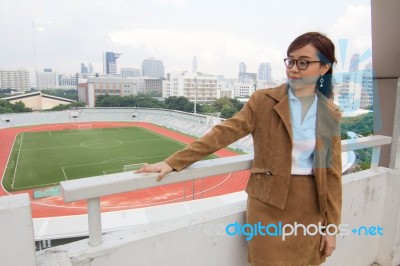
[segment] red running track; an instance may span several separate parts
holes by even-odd
[[[102,212],[115,211],[166,204],[216,196],[244,190],[249,177],[249,170],[231,173],[204,178],[200,180],[190,181],[167,185],[135,191],[108,196],[101,198],[101,208]],[[31,200],[32,216],[35,218],[87,214],[86,201],[82,201],[71,203],[64,203],[62,196],[56,196],[38,199],[33,199],[33,189],[15,192],[11,193],[5,190],[1,183],[0,190],[0,196],[9,194],[28,193]],[[8,160],[10,154],[17,134],[24,132],[31,132],[55,130],[77,129],[77,123],[71,123],[67,124],[60,124],[42,125],[26,127],[1,129],[0,132],[0,176],[2,182]],[[124,123],[120,122],[116,123],[92,122],[88,123],[79,123],[80,125],[85,124],[91,124],[93,128],[125,127],[132,126],[141,127],[186,144],[192,142],[194,138],[148,123],[137,122],[135,123]],[[225,157],[237,155],[236,153],[227,149],[223,149],[214,153],[220,157]]]

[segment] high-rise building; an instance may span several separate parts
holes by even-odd
[[[120,56],[122,54],[111,52],[104,52],[103,55],[103,73],[107,75],[116,75],[117,73],[117,60]]]
[[[353,56],[351,58],[350,63],[349,72],[357,72],[359,68],[359,61],[360,55],[356,53],[357,54],[353,54]]]
[[[164,78],[164,66],[162,61],[161,60],[157,60],[153,58],[148,58],[150,59],[145,59],[142,64],[142,73],[143,77],[156,78]]]
[[[92,63],[89,63],[89,67],[88,71],[89,69],[89,74],[92,74],[93,72],[93,67]]]
[[[141,69],[133,68],[121,68],[120,71],[120,75],[122,78],[133,77],[140,77],[142,76]]]
[[[271,74],[271,67],[270,63],[261,63],[259,67],[258,75],[258,79],[260,80],[264,80],[268,82],[270,82],[272,81]]]
[[[14,89],[20,91],[24,91],[29,89],[30,87],[30,78],[29,73],[27,70],[19,69],[17,70],[0,70],[0,88],[3,89]]]
[[[195,73],[198,71],[197,68],[197,57],[195,56],[193,57],[192,68],[192,72]]]
[[[372,71],[372,64],[370,61],[367,65],[366,63],[365,69],[363,70],[362,79],[362,83],[361,98],[360,107],[363,108],[372,108],[373,104],[373,93],[374,85]]]
[[[244,62],[240,62],[239,67],[239,73],[245,73],[246,71],[246,64]]]
[[[52,72],[52,69],[44,69],[44,71],[42,72],[36,72],[37,88],[40,90],[47,89],[51,89],[58,88],[59,84],[59,77],[57,72]]]
[[[244,62],[240,62],[239,66],[238,81],[239,82],[252,83],[256,83],[257,77],[257,73],[247,73],[246,70],[246,65]]]
[[[79,73],[88,73],[88,69],[83,62],[82,64],[81,62],[81,72]]]

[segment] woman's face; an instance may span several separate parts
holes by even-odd
[[[308,64],[308,67],[304,70],[299,69],[296,62],[291,69],[286,68],[286,73],[290,86],[294,89],[300,89],[306,87],[315,86],[320,76],[324,75],[330,68],[330,64],[323,64],[319,62],[315,62]],[[318,50],[310,44],[292,52],[287,57],[294,60],[303,59],[310,61],[320,61],[318,54]]]

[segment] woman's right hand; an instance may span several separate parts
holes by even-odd
[[[154,173],[158,172],[160,173],[157,177],[157,181],[159,181],[167,174],[173,171],[173,169],[170,165],[163,161],[154,164],[150,164],[146,165],[135,171],[133,172],[136,173]]]

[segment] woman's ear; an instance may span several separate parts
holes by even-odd
[[[331,68],[331,64],[329,63],[325,64],[324,63],[321,67],[321,76],[325,75],[329,70]]]

